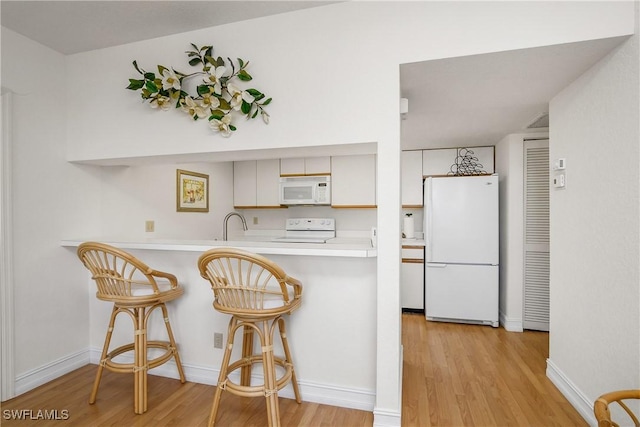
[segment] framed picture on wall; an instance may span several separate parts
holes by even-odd
[[[209,176],[204,174],[177,169],[177,212],[209,212]]]

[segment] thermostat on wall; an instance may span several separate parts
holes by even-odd
[[[565,175],[564,173],[553,177],[553,186],[556,188],[564,188],[566,184],[565,183]]]
[[[560,159],[556,160],[554,167],[555,170],[564,170],[566,167],[566,159],[564,158],[558,158]]]

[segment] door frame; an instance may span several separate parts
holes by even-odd
[[[527,195],[527,148],[545,148],[549,149],[550,139],[547,135],[547,137],[523,138],[523,228],[522,277],[522,330],[535,330],[549,332],[549,319],[547,322],[541,321],[527,321],[526,298],[527,284],[526,280],[527,266],[527,256],[528,248],[526,231],[527,227],[526,223],[527,207],[526,201]],[[550,253],[549,244],[533,244],[530,246],[535,246],[542,252]],[[550,172],[549,175],[548,173],[550,183]]]
[[[12,126],[12,93],[2,88],[1,101],[1,115],[2,131],[0,135],[0,310],[0,401],[5,401],[15,396],[14,353],[14,319],[13,264],[13,250],[12,233],[13,229],[12,214],[12,189],[11,148]]]

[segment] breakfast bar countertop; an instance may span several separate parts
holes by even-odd
[[[327,243],[284,243],[271,241],[279,235],[230,235],[228,240],[202,239],[182,239],[138,236],[83,236],[58,242],[71,259],[80,243],[91,240],[103,242],[129,252],[157,270],[168,272],[176,276],[185,290],[181,298],[171,301],[171,321],[180,349],[180,355],[188,381],[214,385],[224,352],[214,349],[214,331],[228,331],[228,318],[217,313],[210,307],[214,298],[210,283],[201,276],[197,264],[199,257],[209,249],[226,246],[243,249],[266,256],[281,267],[289,275],[300,281],[304,287],[303,302],[287,326],[287,332],[296,361],[296,372],[302,395],[319,403],[327,403],[369,411],[375,408],[376,372],[375,358],[361,358],[362,353],[376,354],[376,324],[377,251],[369,239],[362,236],[342,236],[330,239]],[[95,298],[88,298],[92,348],[98,349],[104,336],[103,326],[109,321],[111,306]],[[164,328],[162,316],[152,316],[150,329],[160,330]],[[156,374],[169,377],[175,374],[173,370],[157,367]],[[288,386],[278,392],[282,397],[293,398],[292,389]],[[124,342],[129,337],[122,332],[114,332],[113,340]],[[100,363],[100,352],[91,350],[90,363]],[[85,272],[86,292],[96,286]]]
[[[377,256],[377,249],[372,246],[370,239],[354,238],[337,238],[331,239],[325,243],[290,243],[274,242],[262,236],[249,236],[236,240],[198,240],[153,238],[143,239],[119,238],[96,238],[66,239],[61,241],[61,247],[76,247],[85,241],[99,241],[123,249],[139,249],[165,251],[203,252],[215,247],[231,247],[244,248],[253,252],[266,255],[289,255],[312,256],[341,257],[372,258]]]

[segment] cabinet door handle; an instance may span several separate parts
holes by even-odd
[[[447,265],[448,264],[434,263],[427,263],[427,267],[430,268],[445,268]]]

